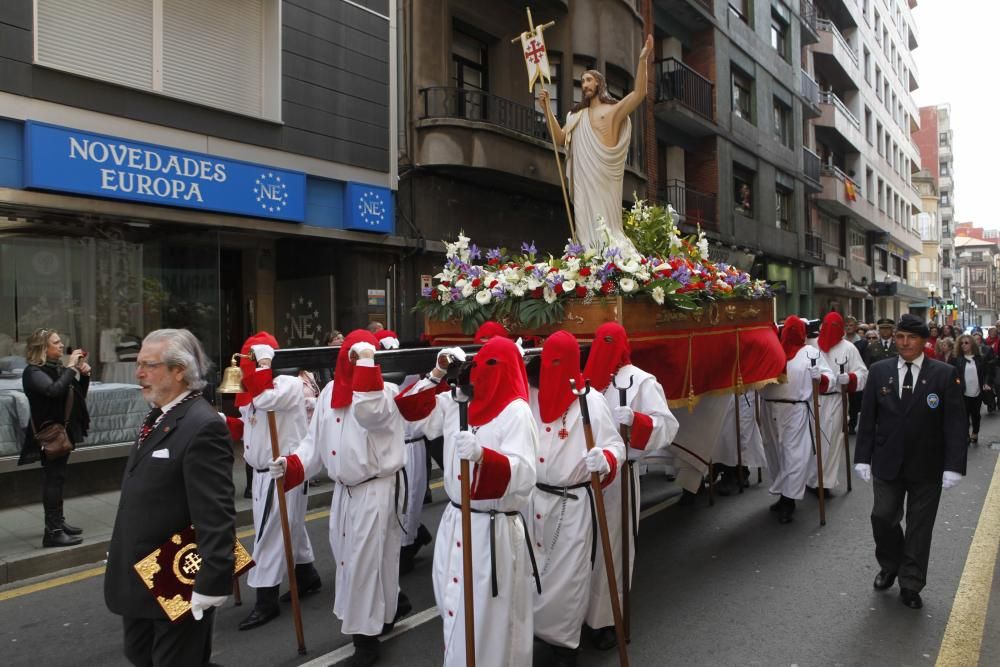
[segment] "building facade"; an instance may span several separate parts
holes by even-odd
[[[941,227],[938,209],[939,198],[933,175],[928,170],[922,170],[913,176],[912,180],[919,190],[923,209],[915,215],[922,246],[921,254],[909,261],[909,281],[911,285],[926,290],[927,298],[925,303],[910,303],[910,312],[923,316],[929,321],[944,323],[946,311],[945,305],[950,298],[950,290],[944,291],[942,285],[942,250]]]
[[[951,289],[952,297],[957,309],[959,323],[964,327],[986,327],[994,325],[998,318],[998,303],[997,294],[1000,277],[1000,248],[996,238],[986,238],[986,231],[971,223],[956,223],[956,235],[953,239],[955,251],[954,275]]]
[[[953,131],[950,124],[951,116],[950,104],[920,107],[921,127],[913,136],[921,154],[921,158],[925,171],[929,174],[938,193],[938,209],[940,221],[941,241],[941,294],[950,295],[952,286],[957,282],[954,270],[956,261],[954,242],[955,230],[955,187],[953,141]]]

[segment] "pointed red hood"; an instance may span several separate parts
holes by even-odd
[[[570,386],[569,379],[574,379],[581,390],[583,386],[583,378],[580,372],[580,350],[578,342],[573,335],[565,331],[558,331],[546,339],[542,349],[539,385],[539,412],[543,423],[550,423],[561,417],[577,398]]]
[[[277,341],[272,335],[267,332],[260,332],[246,339],[240,351],[242,355],[249,355],[253,345],[263,344],[271,346],[275,350],[280,349]],[[244,378],[248,378],[258,371],[256,361],[242,356],[239,360],[239,365]],[[250,404],[252,400],[252,395],[248,392],[240,392],[236,394],[234,401],[237,408]]]
[[[786,355],[786,362],[791,360],[805,344],[806,336],[806,323],[797,316],[791,315],[786,318],[781,334],[781,343]]]
[[[819,348],[824,352],[828,352],[838,343],[844,338],[845,330],[843,318],[838,312],[830,312],[824,318],[821,325],[818,343]]]
[[[498,337],[510,338],[509,334],[505,327],[496,321],[489,320],[483,323],[474,334],[474,342],[478,344],[485,343],[489,338]]]
[[[630,358],[630,347],[626,331],[621,325],[615,322],[609,322],[600,326],[595,332],[594,337],[583,374],[590,382],[593,389],[603,392],[610,383],[613,375],[623,366],[631,363]]]
[[[349,359],[349,351],[354,344],[361,342],[368,342],[378,350],[379,343],[375,336],[366,330],[359,329],[352,332],[347,336],[338,353],[334,377],[334,388],[332,393],[331,408],[341,408],[350,406],[353,398],[353,375],[354,365]]]
[[[495,418],[513,401],[519,398],[528,401],[528,385],[525,364],[516,345],[506,337],[496,336],[489,339],[476,354],[470,377],[473,388],[473,398],[469,406],[468,418],[470,426],[482,426]]]

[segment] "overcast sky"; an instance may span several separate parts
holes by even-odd
[[[913,51],[919,74],[919,87],[913,94],[918,107],[950,103],[954,146],[955,220],[961,222],[973,222],[982,227],[1000,228],[1000,142],[997,135],[1000,130],[1000,91],[996,67],[1000,20],[1000,3],[995,0],[921,0],[913,11],[918,35],[918,48]]]

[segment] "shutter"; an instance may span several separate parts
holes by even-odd
[[[90,77],[148,90],[152,87],[152,0],[37,0],[37,55],[39,64]]]
[[[163,11],[163,59],[162,76],[164,93],[202,104],[256,116],[262,116],[263,0],[165,0]]]

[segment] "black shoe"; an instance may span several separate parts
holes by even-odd
[[[900,601],[906,606],[912,609],[919,609],[923,607],[922,600],[918,592],[911,589],[901,588],[900,593]]]
[[[873,587],[877,590],[885,590],[893,586],[896,578],[896,573],[883,570],[881,570],[876,576],[873,583]]]
[[[399,568],[399,575],[401,576],[410,573],[415,568],[415,550],[413,549],[413,545],[407,545],[402,547],[400,551]]]
[[[417,547],[417,549],[429,544],[433,541],[433,537],[427,528],[423,524],[419,524],[418,531],[414,543]]]
[[[794,509],[787,506],[783,506],[778,509],[778,520],[779,524],[787,524],[792,522]]]
[[[736,494],[739,492],[739,482],[736,477],[728,472],[723,473],[721,481],[714,486],[715,493],[720,496],[728,496]]]
[[[300,579],[296,572],[296,580],[298,591],[298,597],[301,599],[313,593],[320,591],[322,587],[322,581],[317,571],[313,570],[314,575],[308,579]],[[289,590],[280,596],[280,602],[289,602],[291,599],[291,591]],[[298,571],[298,566],[295,567]]]
[[[64,520],[61,525],[63,532],[70,536],[74,536],[81,535],[83,531],[81,528],[67,524]]]
[[[809,493],[817,497],[819,496],[819,491],[818,487],[807,486],[806,489]],[[824,488],[824,499],[827,499],[835,497],[835,494],[830,491],[830,489]]]
[[[396,622],[412,612],[412,605],[406,595],[400,591],[398,594],[397,603],[397,610],[392,622],[384,624],[380,636],[389,634],[393,629]]]
[[[552,660],[549,664],[555,667],[576,667],[577,663],[577,659],[578,649],[574,648],[561,647],[557,646],[552,646]]]
[[[771,512],[779,512],[783,505],[782,501],[780,499],[768,507]]]
[[[255,606],[249,615],[242,621],[238,624],[238,630],[243,631],[249,630],[264,625],[280,615],[280,610],[277,606],[260,608]]]
[[[354,653],[344,664],[348,667],[369,667],[378,661],[380,650],[380,643],[377,638],[364,635],[353,635]]]
[[[592,633],[593,642],[596,648],[603,651],[612,649],[617,646],[617,638],[614,625],[602,628],[593,630]]]
[[[77,545],[83,542],[83,538],[78,536],[70,536],[61,529],[54,530],[46,530],[43,537],[43,547],[65,547]]]

